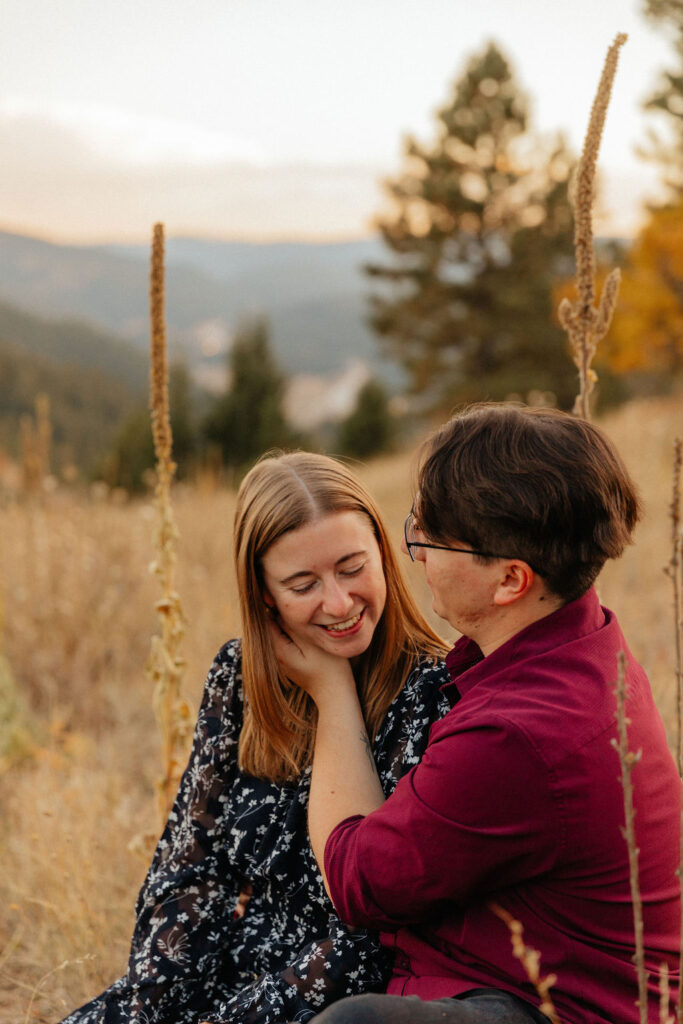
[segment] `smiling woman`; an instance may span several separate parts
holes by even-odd
[[[286,634],[302,634],[334,654],[348,658],[362,654],[368,647],[385,606],[386,589],[380,549],[370,519],[361,512],[347,511],[331,514],[285,535],[272,545],[262,559],[265,588],[264,597]]]
[[[450,708],[439,689],[446,681],[442,644],[419,615],[402,579],[387,533],[372,498],[344,465],[325,457],[301,452],[261,460],[244,479],[238,497],[233,540],[244,635],[221,648],[208,675],[188,768],[137,903],[137,921],[127,974],[97,998],[67,1018],[68,1024],[196,1024],[200,1021],[240,1024],[305,1022],[340,997],[384,988],[389,970],[375,935],[362,929],[348,930],[334,914],[308,839],[307,813],[317,716],[313,699],[282,672],[275,651],[280,643],[314,647],[324,666],[323,685],[357,687],[362,712],[357,724],[362,749],[373,761],[373,778],[383,800],[425,750],[430,725]]]
[[[249,708],[239,744],[240,767],[254,775],[284,782],[311,764],[316,721],[315,704],[307,693],[289,681],[278,664],[270,635],[274,607],[285,632],[302,630],[304,617],[317,645],[346,658],[356,658],[354,672],[369,735],[374,739],[389,706],[401,691],[418,651],[439,655],[443,649],[416,609],[397,564],[394,552],[376,504],[355,477],[338,461],[308,453],[295,453],[260,462],[246,477],[238,495],[235,536],[235,555],[243,630],[242,644],[244,690]],[[360,612],[369,617],[355,636],[350,626],[347,638],[334,638],[332,629]],[[349,587],[350,574],[359,569],[359,588]]]

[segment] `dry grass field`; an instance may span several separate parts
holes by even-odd
[[[40,507],[8,502],[0,510],[0,574],[4,611],[3,647],[22,706],[11,711],[13,738],[0,777],[0,1022],[54,1022],[113,980],[125,967],[135,895],[146,868],[142,858],[129,850],[131,838],[156,825],[154,787],[159,755],[145,666],[151,634],[155,629],[155,584],[147,569],[152,556],[152,504],[99,493],[79,494],[57,488]],[[676,737],[673,638],[670,584],[661,571],[670,556],[669,514],[672,438],[683,430],[683,398],[638,402],[611,416],[603,425],[617,442],[642,489],[647,511],[634,547],[600,579],[602,601],[617,611],[633,650],[648,670],[673,745]],[[180,531],[178,585],[187,617],[185,693],[196,708],[206,670],[221,642],[239,631],[230,555],[233,494],[202,485],[176,490],[173,502]],[[396,540],[410,505],[410,455],[397,455],[357,469],[381,504]],[[406,567],[423,609],[429,614],[429,599],[418,567]],[[0,677],[0,728],[4,705],[12,703],[11,684]]]

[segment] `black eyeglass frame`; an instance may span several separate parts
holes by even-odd
[[[500,558],[512,560],[513,559],[517,560],[520,556],[515,556],[500,554],[474,549],[465,549],[457,547],[451,547],[430,543],[413,541],[409,541],[408,536],[408,524],[410,520],[414,518],[414,513],[411,511],[406,518],[404,525],[404,537],[407,550],[412,562],[416,561],[412,549],[417,547],[478,555],[483,557]],[[529,563],[527,563],[534,572],[538,571]]]

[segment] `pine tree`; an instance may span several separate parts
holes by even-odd
[[[645,0],[644,13],[650,20],[666,29],[673,45],[674,61],[671,69],[663,72],[656,90],[646,103],[646,109],[658,112],[663,115],[663,122],[666,126],[665,138],[654,129],[650,130],[649,143],[645,150],[645,155],[661,164],[665,175],[665,183],[668,187],[673,203],[683,199],[683,3],[679,0]]]
[[[187,475],[197,453],[198,437],[192,392],[193,388],[190,372],[184,362],[178,361],[171,364],[169,378],[169,398],[171,422],[173,438],[173,457],[178,466],[178,478],[181,479]]]
[[[219,398],[204,421],[203,432],[208,441],[220,447],[224,467],[242,468],[272,447],[289,447],[296,441],[285,419],[282,407],[285,380],[277,366],[270,349],[267,325],[262,319],[243,324],[237,333],[229,355],[230,386],[228,392]]]
[[[371,322],[389,351],[408,371],[414,393],[424,394],[427,406],[448,407],[455,399],[499,398],[531,388],[553,392],[562,406],[570,403],[574,388],[574,373],[563,334],[552,318],[552,285],[555,274],[569,274],[572,266],[572,217],[566,191],[571,161],[560,141],[551,150],[529,142],[526,103],[500,50],[491,43],[482,54],[473,57],[455,85],[451,101],[438,114],[438,134],[431,147],[407,139],[404,172],[386,184],[395,211],[378,222],[384,241],[395,256],[392,266],[371,265],[366,270],[380,285],[372,298]]]
[[[121,425],[111,450],[98,467],[97,475],[101,475],[110,486],[119,486],[133,492],[143,490],[155,467],[155,456],[149,410],[146,404],[133,410]],[[192,406],[191,384],[189,371],[183,362],[175,362],[169,369],[169,398],[174,460],[177,464],[177,477],[182,480],[191,471],[197,448],[197,436]]]
[[[337,449],[342,454],[360,458],[366,458],[390,450],[395,432],[394,422],[389,406],[388,396],[383,386],[377,381],[371,378],[359,391],[354,409],[340,425],[337,440]]]
[[[657,88],[644,106],[659,115],[658,129],[651,130],[645,155],[661,165],[668,194],[662,204],[650,206],[645,223],[631,246],[623,271],[619,299],[612,327],[598,353],[598,358],[605,361],[615,374],[636,376],[640,387],[647,378],[658,385],[671,382],[683,369],[683,2],[679,0],[645,0],[644,13],[653,22],[666,29],[673,46],[673,62],[670,69],[662,72]]]

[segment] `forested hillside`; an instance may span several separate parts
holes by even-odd
[[[33,413],[37,394],[49,396],[53,438],[54,469],[60,468],[71,461],[88,468],[107,451],[117,430],[127,415],[144,397],[147,373],[144,355],[122,340],[79,321],[67,319],[52,320],[34,316],[5,304],[0,304],[0,444],[15,455],[19,445],[19,424],[22,414]]]
[[[285,243],[273,244],[248,244],[187,238],[168,241],[166,307],[171,351],[182,355],[192,368],[222,357],[240,323],[257,313],[269,319],[274,350],[286,373],[334,373],[344,369],[351,360],[362,360],[384,379],[396,380],[396,367],[382,358],[367,323],[366,283],[361,269],[366,261],[379,255],[377,240],[330,244]],[[138,348],[146,348],[148,333],[148,246],[68,246],[0,231],[0,300],[44,316],[75,316],[132,341]]]
[[[147,371],[146,355],[124,340],[111,333],[73,317],[49,318],[35,315],[0,301],[0,340],[7,342],[27,354],[39,355],[64,365],[96,370],[136,391],[141,391],[145,386]]]

